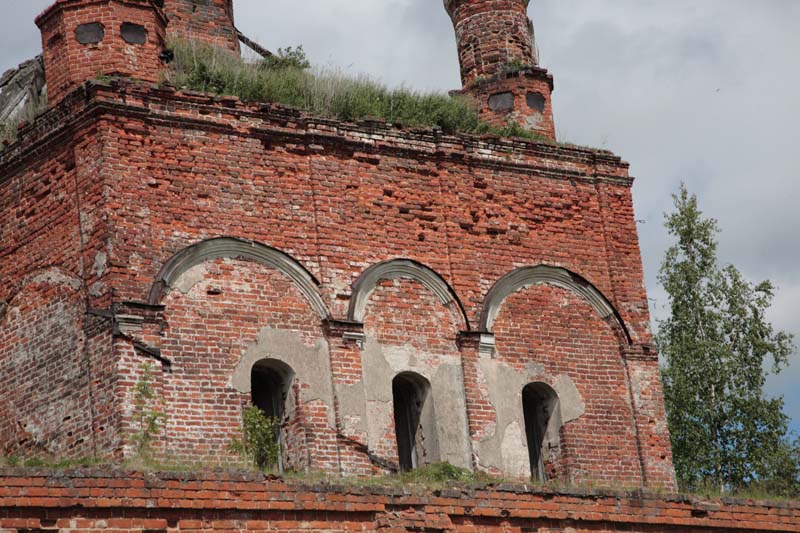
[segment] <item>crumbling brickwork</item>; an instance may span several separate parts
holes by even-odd
[[[528,0],[443,0],[454,25],[461,69],[463,88],[462,93],[476,100],[483,120],[498,127],[503,127],[513,123],[549,139],[555,139],[551,94],[553,90],[553,80],[546,70],[538,67],[532,23],[527,15]]]
[[[352,124],[318,118],[279,105],[248,103],[122,79],[88,82],[56,99],[48,112],[22,131],[20,140],[0,156],[0,277],[0,368],[4,371],[0,401],[0,444],[6,455],[128,458],[135,454],[136,390],[145,363],[155,366],[154,387],[166,419],[153,447],[157,455],[175,462],[225,464],[236,462],[227,445],[241,432],[241,411],[260,395],[272,399],[279,416],[282,466],[360,476],[440,462],[517,478],[536,477],[566,482],[674,489],[675,483],[655,352],[652,345],[627,164],[609,152],[520,139],[443,135],[438,131],[405,130],[372,120]],[[483,66],[492,78],[479,86],[491,109],[492,87],[523,96],[534,90],[544,99],[540,127],[552,134],[549,74],[535,66],[529,47],[515,33],[509,37],[531,64],[514,73]],[[528,26],[524,1],[447,2],[456,26],[480,39],[498,39],[494,16],[513,18],[512,31]],[[59,12],[87,16],[88,0],[64,0],[42,17],[44,33]],[[90,78],[46,56],[47,76],[83,82]],[[123,19],[133,1],[97,3]],[[272,385],[258,385],[259,372],[274,372]],[[229,9],[229,2],[203,2],[204,8]]]
[[[163,9],[168,21],[168,36],[199,41],[219,47],[238,52],[240,48],[234,22],[233,0],[163,0]]]
[[[163,443],[172,458],[224,460],[248,392],[248,366],[263,358],[283,358],[296,372],[301,445],[309,456],[298,464],[355,472],[384,469],[370,454],[393,464],[396,451],[391,416],[390,377],[403,370],[419,372],[447,397],[461,398],[461,411],[442,407],[442,441],[456,447],[445,453],[450,462],[522,476],[528,469],[524,431],[515,417],[522,386],[532,379],[559,385],[569,400],[585,406],[563,419],[559,476],[603,483],[642,484],[641,461],[669,467],[666,427],[636,411],[637,375],[625,373],[625,355],[638,345],[638,357],[653,361],[643,288],[625,164],[607,153],[532,143],[437,137],[374,125],[347,125],[305,118],[290,109],[252,106],[136,86],[96,86],[78,98],[90,101],[73,119],[82,125],[84,115],[96,116],[104,134],[82,129],[83,138],[102,140],[102,164],[92,170],[99,198],[72,211],[76,221],[102,206],[107,233],[84,235],[88,265],[105,264],[87,269],[84,285],[93,306],[144,321],[126,326],[129,349],[114,355],[121,370],[117,399],[120,439],[124,440],[135,375],[135,365],[127,358],[148,358],[147,345],[171,363],[162,376],[169,417]],[[490,288],[524,265],[551,265],[569,281],[579,273],[618,315],[608,315],[578,281],[543,300],[528,298],[535,276],[502,298],[492,299]],[[25,271],[41,268],[11,250],[2,264],[9,271],[27,260]],[[658,455],[652,457],[637,437],[642,432],[661,440]],[[464,339],[476,334],[495,338],[496,349],[488,351]],[[320,368],[324,376],[304,398],[303,388]],[[318,358],[312,366],[291,359],[304,352]],[[6,206],[16,202],[8,179],[4,189]],[[30,212],[49,195],[30,196]],[[114,302],[142,302],[137,309],[115,307]],[[492,328],[481,315],[496,306]],[[653,482],[656,486],[674,486],[670,475]],[[243,380],[234,384],[237,364],[245,368]],[[497,377],[514,376],[520,391]],[[75,270],[81,255],[63,260]],[[24,452],[20,442],[8,442],[7,447]],[[502,404],[491,398],[502,391]]]

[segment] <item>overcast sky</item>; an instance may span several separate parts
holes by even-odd
[[[800,123],[800,0],[532,0],[529,12],[535,24],[541,64],[555,75],[554,111],[559,140],[611,149],[631,163],[636,213],[651,306],[658,315],[666,300],[654,277],[669,240],[663,228],[663,213],[672,209],[671,195],[682,181],[698,196],[702,210],[720,222],[720,259],[738,266],[751,281],[772,280],[779,290],[770,317],[776,327],[800,334],[800,163],[797,128]],[[392,85],[403,83],[420,89],[447,90],[461,87],[452,26],[439,0],[235,0],[238,27],[269,49],[302,44],[315,64],[341,67],[353,73],[368,73]],[[3,0],[0,24],[0,71],[36,54],[40,49],[39,33],[32,20],[51,0]],[[769,382],[769,392],[784,395],[794,430],[800,431],[800,357],[795,353],[790,367]]]

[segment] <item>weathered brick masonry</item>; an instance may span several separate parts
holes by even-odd
[[[165,35],[183,35],[236,49],[230,1],[60,0],[40,17],[51,108],[0,155],[0,412],[0,445],[4,454],[53,457],[130,456],[135,426],[133,394],[145,361],[157,365],[155,386],[167,416],[155,452],[177,462],[225,464],[234,461],[227,444],[240,432],[242,408],[255,402],[279,415],[282,467],[366,475],[443,461],[491,473],[606,485],[675,489],[675,483],[656,355],[652,345],[627,164],[609,152],[519,139],[445,135],[435,130],[407,130],[377,121],[346,123],[315,117],[279,105],[246,103],[152,84],[163,68]],[[552,138],[551,78],[536,62],[526,0],[455,0],[444,3],[455,24],[465,92],[477,98],[486,119],[501,124],[511,121]],[[98,74],[124,76],[107,83],[91,80]]]
[[[275,106],[257,106],[126,83],[89,86],[66,101],[72,119],[63,120],[56,108],[37,127],[53,122],[50,136],[35,132],[4,157],[4,278],[17,281],[2,287],[7,319],[24,323],[31,284],[25,276],[54,267],[74,282],[85,306],[117,330],[115,346],[103,364],[77,355],[73,364],[89,375],[112,367],[114,398],[96,392],[86,396],[87,403],[112,402],[117,445],[92,443],[109,454],[123,444],[132,383],[149,345],[173,363],[162,379],[170,414],[164,445],[166,452],[190,459],[222,459],[249,392],[247,380],[234,384],[233,374],[264,357],[286,357],[297,373],[298,404],[309,424],[304,431],[311,466],[359,470],[364,463],[345,444],[353,439],[392,461],[391,377],[401,370],[430,376],[448,419],[458,418],[452,450],[439,449],[439,459],[517,475],[527,470],[519,395],[526,382],[542,381],[561,393],[570,412],[562,427],[563,471],[571,479],[672,486],[668,441],[658,389],[656,354],[652,351],[625,164],[608,153],[527,142],[455,137],[393,129],[381,124],[338,124]],[[46,425],[26,418],[35,404],[53,410],[44,392],[25,401],[8,387],[6,450],[20,453],[53,446]],[[9,384],[32,380],[24,360],[52,353],[29,339],[4,341],[2,359]],[[25,162],[57,145],[65,148],[33,166]],[[54,361],[43,369],[61,373],[67,360]],[[445,405],[457,391],[467,391],[460,404]],[[496,352],[479,347],[495,333]],[[372,284],[358,284],[367,271],[376,274]],[[350,339],[365,335],[361,348]]]
[[[248,103],[154,85],[170,56],[163,43],[172,34],[238,50],[230,0],[61,0],[39,17],[51,106],[0,157],[0,454],[28,457],[125,459],[134,455],[135,389],[148,362],[155,367],[154,388],[166,418],[154,446],[158,458],[204,466],[234,463],[227,444],[241,432],[242,409],[252,404],[280,418],[281,468],[366,476],[441,462],[509,477],[639,489],[635,492],[552,492],[508,485],[417,494],[390,488],[354,488],[292,484],[251,474],[143,474],[113,470],[49,471],[0,469],[0,533],[43,531],[176,533],[182,531],[420,530],[576,532],[799,531],[800,513],[796,504],[698,501],[646,491],[676,489],[657,358],[652,342],[627,164],[609,152],[555,144],[551,102],[552,77],[537,64],[526,0],[446,0],[457,38],[465,94],[477,99],[484,119],[500,126],[513,123],[552,139],[546,142],[444,134],[436,130],[410,130],[373,120],[349,123],[315,117],[280,105]]]
[[[800,530],[800,506],[796,503],[775,503],[730,500],[706,501],[687,497],[658,495],[638,492],[570,491],[558,492],[510,484],[488,487],[428,491],[383,487],[355,487],[290,483],[266,479],[262,475],[226,473],[208,474],[170,473],[152,474],[100,471],[60,472],[0,469],[0,531],[113,533],[226,531],[231,532],[280,531],[421,531],[577,533],[599,533],[625,531],[636,533],[663,532],[697,533],[730,532],[795,532]]]

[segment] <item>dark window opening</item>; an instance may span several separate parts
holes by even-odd
[[[545,109],[546,103],[545,97],[541,94],[537,92],[528,92],[526,98],[526,102],[529,108],[534,110],[540,113],[543,113]]]
[[[432,401],[428,399],[430,392],[430,383],[424,378],[415,373],[405,372],[395,377],[392,383],[395,427],[398,452],[399,464],[401,471],[409,471],[431,461],[430,454],[426,451],[426,447],[430,448],[432,444],[426,443],[426,439],[434,439],[432,423],[433,419]]]
[[[104,26],[98,22],[80,24],[75,30],[75,39],[81,44],[95,44],[101,42],[104,36]]]
[[[507,111],[513,109],[515,98],[513,93],[509,92],[502,92],[490,96],[488,102],[489,108],[493,111]]]
[[[545,447],[547,443],[547,433],[549,424],[557,406],[557,395],[553,389],[543,383],[531,383],[522,390],[522,400],[527,444],[529,455],[532,478],[538,481],[546,481],[547,477],[545,465]]]
[[[137,24],[125,22],[121,26],[121,35],[124,41],[130,44],[145,44],[147,40],[147,31],[144,26]]]
[[[282,441],[281,426],[286,416],[286,402],[294,376],[293,369],[279,360],[268,359],[257,362],[251,370],[251,389],[252,403],[260,409],[266,416],[275,418],[279,421],[275,428],[275,437],[280,449],[278,460],[279,471],[283,471],[283,462],[284,446]]]

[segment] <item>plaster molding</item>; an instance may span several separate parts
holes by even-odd
[[[328,319],[330,314],[318,290],[319,283],[302,265],[286,254],[278,250],[256,242],[232,237],[221,237],[200,242],[183,249],[170,258],[164,265],[151,289],[148,301],[151,305],[158,304],[183,273],[195,266],[214,259],[225,258],[250,260],[277,270],[289,277],[298,288],[321,319]]]

